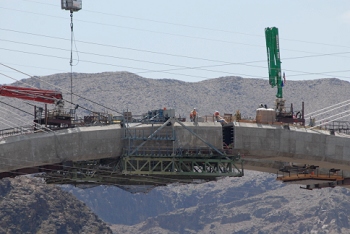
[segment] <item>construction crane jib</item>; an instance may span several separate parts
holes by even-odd
[[[269,84],[273,87],[277,86],[277,92],[276,97],[279,98],[283,98],[283,95],[282,90],[283,84],[281,76],[281,63],[280,56],[279,41],[278,30],[275,26],[271,28],[265,28],[265,33],[267,52],[268,63],[269,73]]]

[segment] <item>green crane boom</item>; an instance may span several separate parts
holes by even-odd
[[[266,28],[265,31],[266,45],[267,49],[267,53],[269,72],[269,83],[271,87],[275,87],[277,84],[277,92],[276,97],[279,98],[283,98],[282,89],[283,86],[281,76],[281,63],[280,58],[279,43],[278,30],[275,26],[271,28]]]

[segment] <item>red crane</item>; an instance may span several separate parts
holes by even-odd
[[[49,127],[58,129],[64,127],[69,126],[67,127],[73,126],[71,122],[73,117],[70,113],[66,113],[63,108],[64,107],[64,103],[62,95],[60,91],[47,90],[34,88],[27,88],[15,86],[0,86],[0,96],[10,97],[15,98],[34,101],[45,103],[45,110],[42,108],[37,108],[35,105],[34,112],[34,122],[41,124],[44,124]],[[46,105],[47,104],[55,104],[55,109],[48,111]]]
[[[34,88],[26,88],[14,86],[0,86],[0,96],[3,96],[17,98],[26,100],[30,100],[40,102],[51,104],[57,104],[57,102],[63,99],[62,94],[62,93],[58,91],[46,90]]]

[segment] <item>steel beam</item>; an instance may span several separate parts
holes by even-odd
[[[218,158],[211,159],[209,158],[181,158],[177,157],[159,158],[148,157],[138,156],[131,156],[129,157],[123,157],[122,162],[123,168],[122,173],[128,175],[162,175],[166,176],[185,175],[189,175],[198,177],[205,176],[215,177],[230,176],[243,176],[243,170],[237,167],[236,164],[241,163],[240,157],[228,157],[220,159]]]

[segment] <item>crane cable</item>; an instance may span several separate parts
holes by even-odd
[[[71,45],[70,62],[70,68],[71,72],[70,73],[71,89],[71,103],[73,103],[73,73],[72,69],[73,65],[73,12],[71,9],[70,13],[71,23],[70,22],[71,34]]]

